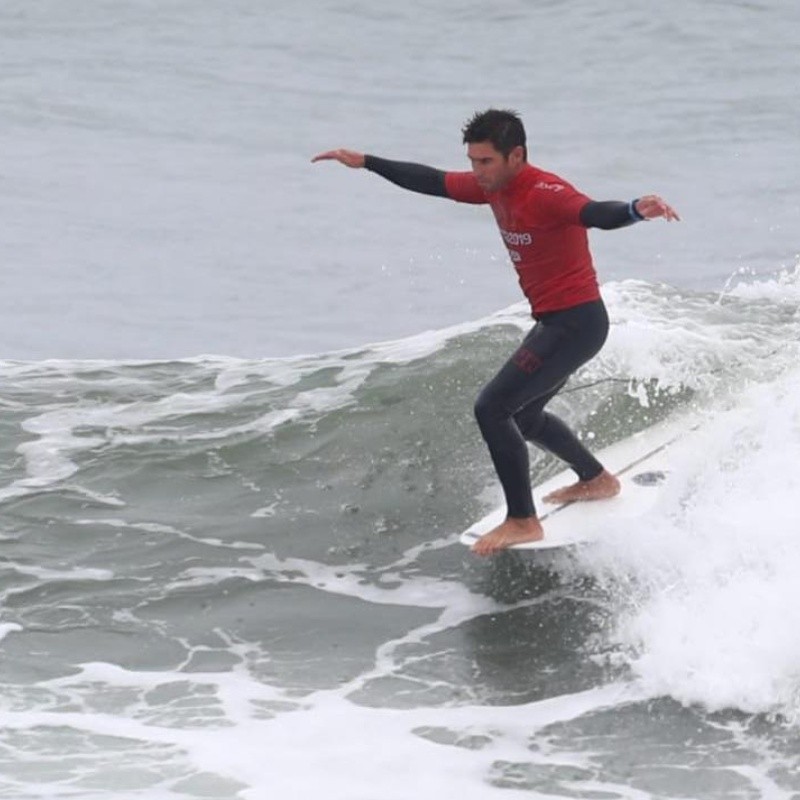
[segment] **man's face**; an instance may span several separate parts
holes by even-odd
[[[524,152],[521,146],[515,147],[509,154],[507,158],[489,142],[468,143],[467,154],[472,166],[472,170],[481,188],[487,192],[496,192],[505,187],[518,173],[524,162]]]

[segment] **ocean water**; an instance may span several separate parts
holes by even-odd
[[[19,2],[0,6],[3,168],[0,172],[4,290],[0,295],[0,798],[399,800],[408,798],[797,799],[800,795],[800,544],[796,508],[800,446],[800,318],[797,4],[786,2],[546,2],[369,4],[361,2]],[[459,532],[500,501],[492,469],[471,414],[472,399],[531,323],[487,211],[409,195],[373,176],[309,161],[316,152],[338,145],[455,168],[466,165],[458,129],[473,110],[490,105],[517,107],[529,127],[532,159],[602,200],[659,191],[677,207],[684,221],[591,234],[613,330],[602,353],[576,375],[552,406],[598,448],[670,416],[699,415],[704,422],[682,454],[677,481],[649,519],[621,526],[598,545],[545,556],[474,557],[457,542]],[[559,465],[532,451],[534,476],[549,477]]]

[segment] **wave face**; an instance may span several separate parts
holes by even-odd
[[[640,530],[617,530],[601,545],[541,562],[508,554],[484,563],[456,543],[458,533],[499,500],[492,469],[471,415],[472,399],[530,325],[522,305],[469,324],[357,349],[275,360],[208,358],[167,362],[3,362],[0,367],[2,633],[0,790],[4,796],[100,797],[110,787],[121,797],[295,797],[391,798],[455,788],[466,798],[505,797],[508,787],[547,797],[598,791],[620,797],[659,796],[786,796],[800,790],[797,777],[800,560],[795,508],[800,437],[799,274],[788,270],[775,278],[728,287],[721,296],[626,280],[603,287],[613,327],[604,351],[575,377],[552,406],[599,448],[667,417],[691,411],[707,420],[672,492]],[[534,475],[545,477],[559,468],[549,457],[532,452]]]

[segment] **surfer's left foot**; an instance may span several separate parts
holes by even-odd
[[[577,482],[569,486],[558,489],[550,493],[543,498],[545,502],[559,504],[571,502],[607,499],[616,496],[620,491],[620,482],[615,476],[604,470],[601,474],[590,480]]]
[[[541,540],[544,536],[544,532],[537,517],[515,518],[509,517],[500,525],[480,538],[470,549],[478,555],[487,556],[508,548],[514,545]]]

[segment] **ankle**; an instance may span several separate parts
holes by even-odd
[[[534,514],[529,516],[520,517],[508,516],[506,521],[516,527],[528,529],[537,529],[541,526],[538,517]]]

